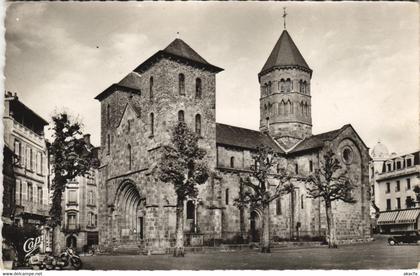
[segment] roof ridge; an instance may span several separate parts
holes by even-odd
[[[218,123],[217,121],[216,124],[223,125],[236,128],[243,129],[245,130],[257,132],[262,134],[264,133],[258,130],[255,130],[248,128],[236,126],[223,123]]]

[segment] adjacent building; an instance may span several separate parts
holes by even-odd
[[[284,30],[258,76],[261,91],[256,91],[260,96],[260,131],[241,128],[216,122],[216,74],[223,70],[207,61],[181,39],[176,39],[165,48],[157,52],[137,67],[118,83],[113,84],[95,98],[101,103],[101,143],[99,177],[99,243],[105,249],[113,251],[125,248],[162,252],[172,246],[175,238],[175,217],[176,197],[172,185],[159,181],[158,166],[162,151],[162,146],[170,142],[171,131],[178,121],[183,121],[200,136],[199,146],[207,151],[206,161],[212,172],[207,182],[199,187],[199,198],[186,200],[184,221],[187,244],[208,244],[216,242],[231,242],[238,240],[258,241],[261,227],[261,210],[257,208],[239,208],[234,205],[234,199],[240,195],[240,178],[248,175],[253,162],[252,155],[258,146],[263,145],[271,148],[277,155],[278,166],[271,171],[273,177],[284,167],[293,167],[295,191],[276,200],[270,205],[271,235],[274,240],[291,239],[299,235],[312,239],[325,236],[326,226],[325,209],[321,201],[307,198],[304,183],[304,178],[318,168],[326,150],[332,149],[348,172],[348,181],[358,185],[352,196],[358,201],[354,205],[335,201],[333,209],[336,214],[337,235],[340,242],[364,241],[370,239],[370,227],[369,157],[368,148],[350,124],[331,131],[314,135],[312,131],[312,111],[311,98],[316,95],[311,88],[312,71],[299,51],[288,32]]]
[[[49,209],[48,204],[49,196],[47,148],[44,135],[44,128],[48,123],[41,117],[20,101],[17,95],[6,91],[4,103],[5,106],[3,118],[4,129],[5,157],[3,171],[7,172],[4,176],[5,195],[8,199],[5,206],[9,217],[12,221],[21,225],[26,223],[33,224],[44,224],[47,218]]]
[[[420,213],[420,208],[419,203],[410,204],[410,202],[416,201],[416,196],[412,188],[420,185],[420,151],[407,154],[398,155],[394,153],[390,155],[387,149],[382,143],[378,142],[372,150],[372,160],[370,164],[370,173],[371,189],[374,199],[374,204],[379,211],[379,216],[377,220],[377,226],[381,232],[389,233],[390,232],[412,230],[418,230],[420,223],[419,219]]]
[[[80,176],[73,180],[68,182],[66,189],[63,195],[63,204],[62,237],[64,241],[63,243],[68,247],[76,248],[79,251],[84,251],[93,245],[98,245],[98,176],[97,178],[98,171],[96,167],[93,167],[90,171],[89,175],[84,176]],[[93,156],[97,159],[99,149],[91,144],[89,134],[85,134],[83,138],[87,146],[86,150],[93,151]]]

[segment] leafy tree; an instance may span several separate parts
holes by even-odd
[[[52,117],[53,123],[53,142],[47,146],[52,160],[52,168],[53,176],[51,188],[53,192],[52,199],[52,205],[49,213],[51,218],[50,224],[54,228],[53,237],[53,248],[55,255],[61,251],[59,239],[62,216],[62,196],[65,191],[67,182],[74,179],[78,176],[84,176],[88,175],[90,170],[95,163],[92,152],[82,137],[81,127],[80,123],[71,121],[66,113],[60,113]]]
[[[265,146],[257,147],[256,153],[252,157],[255,163],[250,168],[251,171],[249,176],[240,178],[240,185],[243,185],[242,192],[236,200],[235,198],[235,204],[239,207],[248,206],[252,209],[261,209],[263,214],[262,223],[261,253],[270,253],[270,219],[269,204],[274,200],[291,189],[290,177],[284,168],[277,174],[272,174],[271,171],[274,165],[277,164],[274,160],[275,157],[273,151],[269,148]],[[279,182],[274,190],[270,189],[271,184],[268,178],[271,173],[272,177],[279,180]]]
[[[334,222],[334,218],[332,210],[332,202],[340,200],[347,203],[354,203],[356,202],[352,195],[352,192],[356,186],[348,181],[346,176],[347,172],[343,170],[339,160],[335,156],[334,152],[330,149],[328,149],[320,162],[320,168],[315,170],[314,173],[309,176],[306,181],[306,187],[309,198],[321,198],[324,202],[326,211],[326,215],[328,231],[328,244],[330,248],[337,248],[335,225]]]
[[[206,154],[205,150],[198,147],[198,135],[189,129],[184,122],[179,122],[172,131],[171,144],[163,147],[163,154],[160,163],[159,179],[165,183],[173,183],[177,198],[176,217],[176,242],[174,254],[175,257],[184,256],[184,238],[183,240],[184,231],[183,227],[184,223],[184,201],[188,198],[196,198],[198,191],[197,186],[206,182],[209,176],[209,171],[203,159]]]
[[[417,185],[413,187],[413,192],[415,193],[416,199],[409,197],[406,200],[406,206],[409,208],[415,207],[417,206],[415,205],[420,203],[420,186]]]

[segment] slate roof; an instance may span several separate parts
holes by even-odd
[[[252,130],[229,125],[217,123],[216,126],[216,143],[231,146],[250,149],[255,149],[261,145],[265,145],[271,148],[275,152],[280,153],[284,153],[278,145],[274,141],[270,136],[266,134],[259,131]]]
[[[164,49],[159,51],[153,55],[144,62],[134,69],[135,72],[141,73],[145,71],[152,65],[157,61],[164,57],[176,59],[182,62],[190,64],[194,66],[203,67],[212,72],[216,73],[222,71],[223,69],[213,65],[208,62],[203,58],[181,39],[178,38],[173,41]]]
[[[119,91],[141,95],[141,91],[138,89],[130,87],[125,86],[118,83],[114,83],[94,98],[100,101],[101,101],[107,97],[114,92],[118,90]]]
[[[312,73],[312,70],[311,70],[287,31],[288,30],[284,30],[281,35],[268,58],[259,75],[261,75],[275,68],[284,68],[297,67],[308,72]]]
[[[330,141],[336,138],[346,127],[351,126],[348,124],[346,125],[345,125],[339,129],[334,130],[327,132],[311,136],[305,139],[301,142],[294,148],[290,151],[287,153],[294,153],[313,149],[320,148],[324,146],[325,141]]]

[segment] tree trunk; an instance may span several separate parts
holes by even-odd
[[[290,239],[293,240],[294,236],[294,220],[295,206],[295,202],[294,191],[293,189],[290,193],[290,223],[289,227]]]
[[[60,233],[61,235],[60,225],[55,225],[53,229],[53,254],[54,256],[58,256],[61,252],[62,249],[61,246]]]
[[[327,237],[328,243],[328,247],[331,248],[337,248],[336,239],[335,226],[333,214],[332,209],[331,202],[325,202],[326,211],[326,215],[328,231]]]
[[[261,248],[261,252],[264,253],[270,253],[270,227],[269,223],[270,221],[269,204],[267,203],[268,204],[263,204],[263,210],[262,229]]]
[[[176,241],[174,253],[174,257],[183,257],[184,255],[184,216],[183,212],[184,208],[184,202],[183,200],[178,198],[177,202],[176,213]]]

